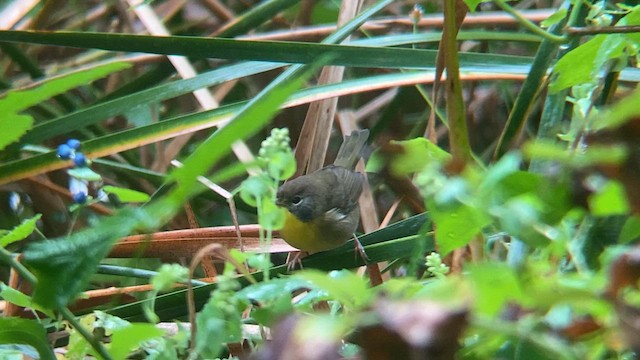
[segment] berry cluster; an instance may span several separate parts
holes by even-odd
[[[259,156],[267,160],[272,156],[277,153],[291,151],[289,143],[290,143],[289,132],[288,128],[275,128],[271,130],[271,135],[267,138],[261,143],[261,147],[259,151]]]
[[[80,151],[81,143],[78,139],[69,139],[66,143],[58,146],[57,155],[61,160],[68,160],[72,159],[75,167],[82,168],[88,166],[88,161],[85,155]],[[74,203],[83,204],[87,201],[87,192],[86,187],[79,186],[81,187],[74,186],[72,192]]]

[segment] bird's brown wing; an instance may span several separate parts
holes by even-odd
[[[327,189],[327,194],[332,199],[327,204],[325,211],[336,209],[341,213],[345,214],[349,213],[358,206],[358,200],[363,190],[364,176],[360,173],[337,166],[326,166],[322,171],[330,172],[332,180]]]

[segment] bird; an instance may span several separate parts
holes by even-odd
[[[314,253],[328,250],[338,247],[354,237],[356,242],[356,248],[366,262],[366,255],[355,234],[360,218],[358,200],[363,190],[365,179],[364,175],[354,170],[369,135],[369,130],[357,130],[346,136],[339,150],[334,163],[314,172],[288,181],[279,187],[276,196],[276,204],[286,210],[284,226],[280,231],[281,237],[290,245],[305,252]]]

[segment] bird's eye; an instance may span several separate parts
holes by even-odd
[[[298,195],[296,195],[292,197],[292,204],[295,205],[299,205],[302,201],[302,197]]]

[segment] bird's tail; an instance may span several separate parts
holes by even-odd
[[[333,165],[344,167],[348,169],[355,169],[356,164],[361,155],[361,152],[369,136],[369,130],[365,129],[363,130],[355,130],[350,135],[346,136],[339,150]]]

